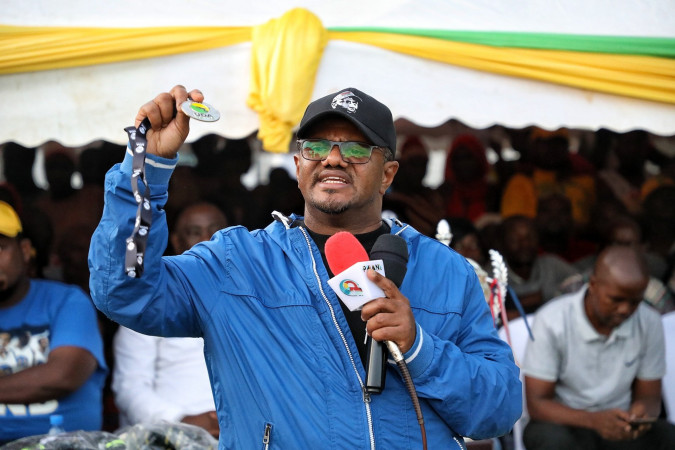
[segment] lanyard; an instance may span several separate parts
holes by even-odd
[[[150,201],[150,189],[145,177],[145,160],[147,140],[146,133],[150,126],[150,121],[146,117],[137,129],[133,126],[125,128],[129,138],[129,145],[133,154],[131,184],[133,195],[138,205],[133,232],[126,240],[125,269],[126,274],[132,278],[138,278],[142,275],[144,268],[144,257],[149,229],[152,221],[152,215]]]

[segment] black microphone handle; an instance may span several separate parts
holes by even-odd
[[[368,335],[366,346],[366,391],[372,394],[379,394],[384,390],[386,375],[386,361],[385,346],[383,342],[378,342]]]
[[[407,245],[402,237],[396,235],[384,234],[379,236],[372,248],[370,255],[371,259],[382,259],[384,264],[385,274],[392,281],[400,288],[407,269],[408,254]],[[373,394],[380,394],[384,389],[385,385],[387,360],[385,346],[385,342],[378,342],[367,336],[366,361],[366,391]]]

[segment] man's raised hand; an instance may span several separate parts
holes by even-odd
[[[187,138],[189,131],[189,122],[190,118],[181,111],[180,105],[189,98],[197,102],[202,102],[204,98],[203,94],[197,89],[193,90],[188,93],[185,87],[180,84],[172,88],[170,92],[157,95],[153,100],[145,104],[139,109],[135,122],[135,127],[138,127],[145,117],[149,119],[151,127],[147,134],[147,152],[169,159],[174,158],[181,146]]]

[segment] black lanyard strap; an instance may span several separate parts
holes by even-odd
[[[125,269],[126,274],[132,278],[140,278],[144,269],[144,256],[149,231],[152,220],[152,216],[150,200],[150,189],[145,177],[145,161],[147,141],[146,134],[151,124],[146,117],[137,128],[132,126],[125,128],[129,138],[130,148],[133,154],[131,185],[133,195],[138,205],[133,232],[126,240]]]

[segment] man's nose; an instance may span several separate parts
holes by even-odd
[[[339,147],[336,143],[331,149],[328,155],[324,161],[325,165],[333,166],[333,167],[341,165],[347,165],[342,159]]]

